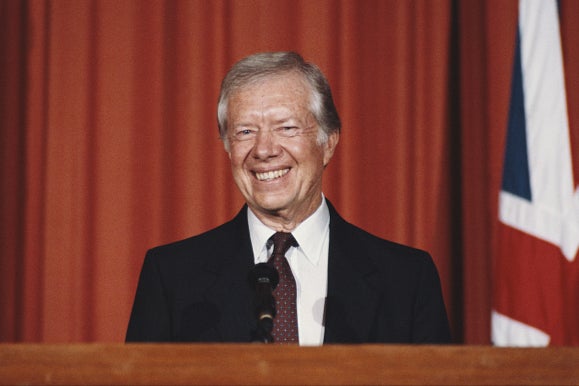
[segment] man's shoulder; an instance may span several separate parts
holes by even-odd
[[[206,251],[207,255],[213,256],[217,254],[225,247],[232,245],[236,240],[240,240],[243,236],[247,221],[246,220],[245,210],[242,209],[236,217],[231,220],[205,232],[183,239],[153,247],[146,254],[152,258],[160,256],[164,258],[171,258],[190,257],[193,252],[197,255],[203,255]]]
[[[374,260],[385,262],[386,261],[394,261],[404,263],[418,263],[432,260],[430,255],[427,251],[377,236],[347,221],[343,218],[332,208],[331,213],[330,237],[342,245],[346,244]]]

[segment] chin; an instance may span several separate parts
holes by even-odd
[[[288,200],[270,199],[266,199],[264,200],[256,200],[254,206],[260,209],[260,210],[272,213],[276,213],[288,207]]]
[[[258,209],[259,208],[263,211],[274,214],[279,212],[285,209],[287,207],[284,205],[270,203],[272,204],[262,204],[258,205]]]

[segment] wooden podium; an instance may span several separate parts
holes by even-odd
[[[242,344],[1,344],[0,349],[0,384],[59,385],[193,385],[197,384],[256,385],[270,384],[315,385],[330,384],[365,385],[380,384],[491,385],[495,384],[526,385],[541,384],[550,385],[579,384],[579,348],[497,348],[486,346],[413,346],[379,345],[338,345],[314,347]]]

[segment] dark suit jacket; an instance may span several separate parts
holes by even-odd
[[[127,342],[137,341],[160,342],[191,341],[214,342],[249,342],[256,323],[252,308],[252,290],[248,284],[247,276],[254,263],[247,220],[247,210],[245,206],[232,221],[205,233],[185,240],[152,249],[147,253],[140,277],[126,337]],[[449,329],[437,271],[431,257],[425,252],[378,238],[344,221],[329,202],[330,212],[330,235],[324,343],[446,343],[450,341]]]

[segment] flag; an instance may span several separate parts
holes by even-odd
[[[493,307],[491,319],[493,345],[504,346],[579,345],[579,262],[577,257],[579,246],[579,189],[574,182],[573,169],[557,2],[553,0],[520,0],[509,115],[501,190],[499,194],[499,220],[497,250],[493,267]]]

